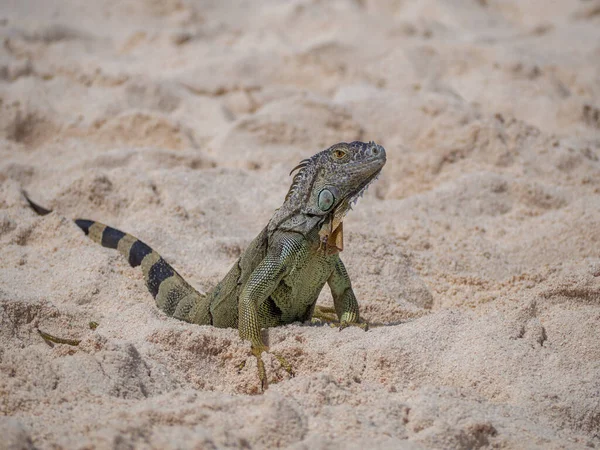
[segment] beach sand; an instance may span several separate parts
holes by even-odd
[[[0,448],[112,448],[469,449],[477,448],[544,449],[600,448],[600,4],[597,0],[548,2],[540,0],[311,1],[53,0],[2,0],[0,12]],[[297,323],[267,330],[269,346],[292,362],[296,377],[291,378],[272,355],[263,355],[271,387],[261,395],[254,358],[236,330],[193,325],[171,319],[157,309],[140,273],[115,252],[89,241],[70,219],[91,218],[131,233],[152,246],[198,289],[206,292],[217,283],[282,202],[291,180],[287,173],[300,161],[336,142],[372,139],[386,148],[388,161],[380,177],[346,219],[344,259],[365,320],[375,325],[368,332]],[[82,342],[77,346],[46,344],[36,329]],[[40,218],[28,207],[21,190],[55,212]],[[326,287],[318,303],[332,304]]]

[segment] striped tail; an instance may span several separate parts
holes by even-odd
[[[117,249],[128,261],[132,267],[141,266],[145,281],[149,291],[155,299],[158,307],[168,315],[186,321],[190,321],[190,314],[195,306],[205,298],[190,285],[156,252],[142,241],[129,234],[95,221],[78,219],[74,222],[94,241],[108,248]]]
[[[95,221],[78,219],[74,222],[82,229],[87,236],[104,247],[116,249],[126,258],[132,267],[141,266],[147,288],[155,299],[157,306],[168,315],[184,321],[208,325],[212,323],[208,307],[206,296],[201,294],[188,283],[156,252],[142,241],[129,234]],[[30,205],[39,215],[48,215],[51,211],[33,203],[24,192],[26,198]]]

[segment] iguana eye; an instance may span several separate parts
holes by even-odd
[[[343,158],[346,154],[345,150],[337,149],[333,151],[333,154],[335,158],[339,159]]]
[[[331,191],[327,189],[323,189],[319,194],[318,199],[318,206],[322,211],[326,211],[330,210],[333,205],[335,201],[335,198]]]

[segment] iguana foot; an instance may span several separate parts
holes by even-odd
[[[315,307],[311,321],[314,323],[330,323],[338,321],[338,317],[334,308],[330,307],[319,306],[315,306]]]
[[[339,323],[339,331],[342,331],[343,329],[351,326],[358,327],[364,330],[364,331],[368,331],[369,327],[369,323],[367,322],[351,322],[343,321]]]
[[[268,351],[268,348],[263,346],[252,346],[252,354],[256,357],[257,361],[257,366],[258,374],[261,385],[261,390],[264,392],[268,387],[268,383],[266,374],[266,370],[261,355],[263,351]]]
[[[295,373],[291,365],[283,356],[276,353],[270,353],[278,360],[280,364],[286,371],[291,377],[295,376]]]
[[[367,332],[370,327],[368,322],[350,322],[345,320],[339,321],[337,314],[334,308],[330,307],[316,306],[311,319],[311,323],[316,324],[326,323],[334,328],[338,327],[340,331],[347,327],[352,326],[358,327]]]
[[[252,346],[252,354],[256,357],[257,361],[257,366],[259,379],[261,384],[261,390],[264,392],[268,387],[268,383],[265,366],[261,356],[262,352],[267,352],[273,355],[279,362],[284,369],[291,377],[296,376],[291,365],[282,355],[275,353],[269,351],[268,347],[262,346],[260,347],[256,346]]]

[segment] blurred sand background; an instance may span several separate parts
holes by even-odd
[[[112,0],[0,0],[0,448],[238,448],[345,449],[600,448],[600,2],[596,0],[263,1]],[[347,218],[345,259],[365,320],[384,325],[368,331],[299,324],[268,330],[270,346],[291,360],[297,375],[291,379],[272,356],[265,356],[271,388],[260,396],[255,362],[236,331],[188,325],[158,312],[140,274],[117,253],[91,242],[69,219],[79,217],[98,220],[129,232],[150,244],[199,290],[210,290],[280,205],[291,181],[287,172],[301,160],[339,141],[376,140],[387,149],[388,161],[381,177]],[[82,341],[78,347],[45,344],[35,328]],[[27,206],[20,189],[56,212],[39,218]],[[322,293],[321,304],[330,302],[329,292]]]

